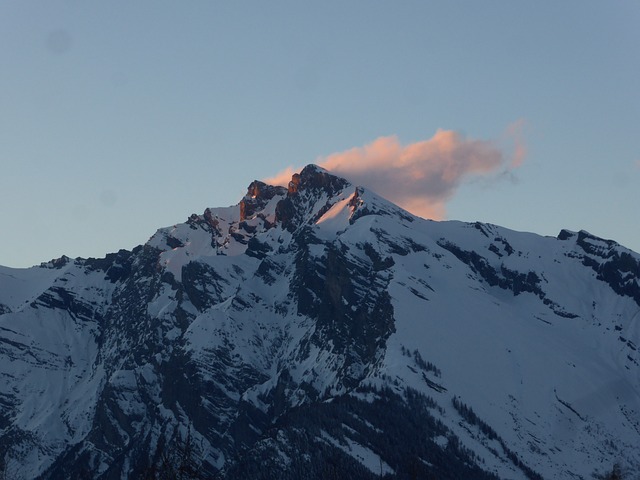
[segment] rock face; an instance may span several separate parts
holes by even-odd
[[[264,209],[268,202],[277,196],[282,196],[286,190],[285,187],[271,186],[257,180],[249,185],[247,193],[240,203],[240,220],[243,221],[253,216],[257,213]]]
[[[589,478],[619,465],[633,473],[640,465],[640,256],[618,245],[583,232],[562,231],[557,239],[510,231],[493,225],[427,221],[414,216],[366,190],[311,164],[293,177],[287,189],[255,181],[237,206],[208,209],[178,225],[158,230],[145,245],[97,259],[63,258],[29,269],[0,268],[0,471],[9,478],[70,479],[166,478],[180,470],[183,477],[239,479],[256,478],[440,478]]]

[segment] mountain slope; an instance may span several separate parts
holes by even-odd
[[[174,227],[159,230],[145,245],[98,259],[63,259],[28,270],[0,268],[0,455],[9,478],[136,478],[149,474],[185,449],[202,476],[228,478],[380,478],[586,478],[617,463],[636,471],[640,463],[640,263],[638,254],[584,232],[562,231],[557,239],[516,232],[492,225],[427,221],[413,216],[367,190],[311,165],[293,177],[288,189],[253,182],[241,202],[234,207],[210,209]]]

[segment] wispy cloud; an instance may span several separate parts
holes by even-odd
[[[515,168],[520,167],[523,163],[527,154],[527,151],[524,139],[524,131],[527,125],[525,119],[520,119],[507,126],[505,134],[505,140],[512,145],[511,163],[511,167]]]
[[[526,155],[522,131],[525,124],[521,121],[508,126],[505,136],[511,146],[505,147],[494,141],[467,138],[458,132],[447,130],[438,130],[432,138],[403,146],[396,136],[381,137],[362,147],[357,147],[318,159],[317,164],[334,173],[343,176],[355,184],[365,186],[415,214],[428,218],[441,219],[446,216],[446,203],[466,179],[477,177],[512,177],[512,170],[522,165]],[[295,170],[291,167],[272,178],[266,179],[268,183],[286,185]]]

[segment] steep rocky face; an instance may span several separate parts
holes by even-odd
[[[581,248],[584,253],[577,254],[585,266],[591,267],[597,274],[597,278],[607,283],[619,295],[631,297],[640,307],[640,285],[637,280],[640,276],[640,261],[629,252],[620,251],[617,244],[610,240],[604,240],[591,235],[584,231],[580,231],[577,235],[564,230],[557,236],[561,240],[567,240],[574,239],[577,246]]]
[[[243,221],[246,219],[251,217],[262,210],[270,200],[277,196],[282,196],[286,190],[284,187],[272,186],[266,184],[260,181],[256,180],[249,185],[247,193],[240,203],[240,220]]]
[[[279,201],[276,207],[276,219],[286,230],[293,231],[304,223],[312,223],[318,220],[331,206],[331,200],[343,189],[348,185],[347,181],[331,174],[317,166],[309,165],[302,170],[300,174],[294,174],[290,183],[286,198]],[[314,209],[320,204],[321,208],[314,212]],[[308,215],[313,212],[313,216]]]
[[[363,254],[368,244],[364,245],[355,253],[328,242],[324,248],[322,256],[314,257],[306,246],[302,246],[296,259],[296,271],[291,287],[296,299],[298,313],[315,319],[316,329],[309,341],[320,348],[330,343],[344,360],[339,369],[339,374],[347,388],[354,387],[367,376],[376,365],[384,349],[386,340],[394,329],[393,308],[387,289],[391,276],[390,272],[374,268],[373,260]]]
[[[253,182],[238,206],[208,209],[183,223],[157,231],[145,245],[97,259],[59,259],[25,271],[0,267],[0,469],[11,478],[89,478],[112,479],[171,476],[171,467],[187,460],[205,478],[530,478],[557,478],[559,471],[586,479],[617,462],[632,470],[640,463],[640,362],[639,255],[589,234],[564,231],[555,239],[514,232],[493,225],[426,221],[413,216],[366,190],[315,166],[307,166],[284,188]]]

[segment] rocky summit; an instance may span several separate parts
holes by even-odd
[[[281,479],[589,479],[616,471],[640,473],[640,256],[614,242],[583,232],[561,231],[557,239],[513,231],[489,224],[420,219],[361,187],[311,164],[293,177],[288,189],[254,181],[238,204],[190,216],[185,223],[158,230],[145,245],[90,259],[64,257],[29,269],[0,268],[0,477],[10,479],[127,479],[150,478]]]

